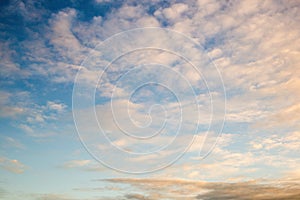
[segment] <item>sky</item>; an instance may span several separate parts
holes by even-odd
[[[159,0],[142,1],[134,0],[64,0],[2,0],[0,6],[0,199],[15,200],[48,200],[173,199],[300,199],[300,193],[300,46],[300,2],[296,0],[285,1],[275,0],[262,1],[256,0],[228,0],[224,1],[208,0],[163,1]]]

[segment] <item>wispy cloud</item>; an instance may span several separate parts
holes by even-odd
[[[97,162],[94,160],[71,160],[64,163],[63,163],[62,167],[66,169],[72,169],[72,168],[76,169],[80,169],[86,171],[101,171],[105,170],[105,168]]]
[[[6,136],[3,136],[3,142],[1,143],[1,147],[5,148],[3,149],[7,148],[20,149],[24,149],[26,148],[25,145],[18,140],[14,138]]]
[[[32,198],[36,200],[71,200],[71,199],[73,200],[73,198],[67,195],[57,194],[34,194],[30,196],[32,197],[30,198]]]
[[[87,165],[91,163],[93,161],[89,160],[71,160],[73,161],[69,161],[65,163],[64,163],[63,167],[67,168],[82,167]]]
[[[0,157],[0,167],[3,169],[16,174],[20,174],[24,172],[26,168],[26,166],[24,164],[17,160],[13,159],[12,160],[5,157]]]

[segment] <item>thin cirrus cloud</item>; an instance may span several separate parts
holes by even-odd
[[[3,137],[1,145],[2,148],[8,148],[20,150],[24,149],[22,150],[26,149],[25,145],[16,139],[11,137]]]

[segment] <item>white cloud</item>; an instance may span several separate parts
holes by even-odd
[[[65,110],[67,106],[65,104],[53,102],[54,101],[49,101],[47,102],[47,106],[48,106],[50,110],[55,110],[53,111],[61,112]]]
[[[49,39],[50,37],[51,42],[54,46],[54,47],[59,53],[63,58],[72,60],[72,64],[78,64],[82,61],[84,57],[83,52],[85,50],[84,48],[77,39],[74,35],[71,30],[72,28],[72,22],[76,17],[76,10],[74,9],[66,9],[68,10],[61,11],[59,12],[50,19],[50,24],[52,32],[48,34]]]
[[[20,65],[13,59],[16,57],[17,57],[17,51],[10,47],[10,46],[12,42],[7,42],[9,41],[5,42],[0,42],[0,56],[1,62],[0,66],[1,66],[0,70],[2,78],[3,77],[16,78],[16,77],[20,78],[23,77],[23,78],[27,77],[31,74],[30,71],[29,71],[25,69],[21,69]]]
[[[95,0],[96,3],[104,3],[111,2],[111,0]]]
[[[27,97],[28,93],[26,92],[20,92],[13,94],[9,92],[4,91],[0,91],[0,113],[0,117],[10,118],[14,118],[25,113],[26,112],[26,108],[24,108],[21,102],[19,102],[17,101]]]
[[[21,130],[25,133],[30,136],[37,137],[46,137],[54,134],[58,131],[56,126],[53,126],[54,123],[58,122],[60,118],[66,117],[67,113],[66,111],[67,106],[63,103],[57,103],[60,101],[48,101],[45,105],[41,105],[34,103],[32,99],[32,95],[28,92],[24,91],[19,91],[14,93],[5,91],[0,91],[0,112],[0,117],[12,121],[8,123],[10,123]],[[45,130],[45,127],[51,128],[52,131],[48,130]],[[70,118],[64,118],[65,121]],[[13,122],[17,120],[17,123]]]
[[[177,3],[172,5],[171,6],[171,7],[160,10],[157,10],[154,14],[154,15],[159,17],[161,15],[168,20],[172,21],[181,20],[182,15],[188,10],[188,5],[186,4],[181,3]]]
[[[30,66],[31,72],[20,68],[19,64],[14,61],[15,52],[7,42],[2,45],[0,54],[3,67],[0,72],[8,77],[14,74],[28,76],[32,73],[46,77],[57,83],[66,82],[72,82],[86,51],[116,33],[133,28],[147,26],[163,26],[182,32],[200,42],[206,49],[209,55],[220,69],[228,94],[228,111],[227,120],[234,123],[243,122],[250,126],[248,133],[257,132],[261,133],[262,137],[250,142],[254,150],[262,153],[261,158],[256,157],[254,153],[243,149],[243,153],[216,148],[216,162],[207,163],[204,167],[207,176],[196,168],[188,168],[187,176],[205,178],[205,177],[232,176],[240,177],[241,173],[252,173],[257,169],[251,166],[252,163],[263,164],[265,159],[268,165],[277,167],[283,164],[284,156],[277,158],[267,152],[282,148],[289,152],[298,150],[299,144],[299,109],[299,69],[300,55],[298,46],[299,42],[299,21],[295,20],[299,18],[299,9],[298,2],[261,1],[232,1],[225,3],[216,1],[200,0],[196,2],[174,3],[165,8],[158,8],[153,16],[146,12],[148,8],[137,4],[125,3],[119,8],[114,9],[104,17],[96,16],[90,21],[83,22],[78,19],[76,9],[66,9],[52,15],[49,24],[48,32],[45,37],[37,36],[36,40],[22,43],[29,48],[27,59],[33,62]],[[47,115],[46,111],[62,112],[67,107],[59,101],[50,101],[45,105],[40,105],[10,102],[14,94],[3,92],[0,96],[1,117],[15,118],[22,115],[26,115],[24,122],[19,123],[20,128],[32,134],[36,133],[36,124],[57,119],[57,115]],[[130,129],[132,124],[144,125],[150,117],[139,111],[147,109],[129,102],[130,107],[134,120],[134,124],[128,119],[128,110],[118,107],[129,103],[118,99],[117,103],[118,115],[123,127]],[[114,136],[117,127],[112,123],[109,104],[95,106],[96,110],[103,119],[104,126],[115,140],[115,144],[129,149],[137,143]],[[137,60],[130,60],[137,64],[150,61],[159,61],[167,65],[173,65],[177,58],[162,52],[152,52],[148,51],[142,56],[133,55]],[[126,63],[120,61],[110,73],[105,74],[105,82],[99,90],[102,97],[109,97],[114,86],[115,73],[119,72]],[[195,85],[202,79],[193,70],[189,70],[185,64],[179,63],[175,68],[184,75]],[[142,44],[148,39],[153,45],[166,42],[165,38],[154,34],[134,38],[133,43]],[[93,84],[97,77],[96,71],[104,68],[99,67],[94,71],[86,67],[83,78]],[[207,96],[204,95],[201,106],[204,110],[201,123],[206,124],[209,114]],[[178,88],[182,86],[179,81],[175,80],[173,75],[162,73],[162,78],[169,81]],[[202,57],[183,42],[180,47],[194,57]],[[117,91],[119,99],[127,95],[126,88],[118,87]],[[278,133],[267,135],[269,130],[286,132],[285,129],[293,129],[289,134]],[[163,117],[163,112],[156,111],[152,117],[159,121]],[[29,16],[28,10],[24,4],[20,3],[22,14]],[[177,111],[171,103],[165,106],[171,109],[171,116]],[[87,123],[84,127],[87,132],[96,127],[88,127],[90,118],[86,118]],[[185,122],[195,122],[195,116],[191,116]],[[222,106],[221,98],[216,98],[217,106]],[[163,144],[168,138],[164,138],[154,144]],[[214,81],[214,77],[209,72],[205,74]],[[48,39],[53,49],[44,44]],[[175,40],[167,48],[180,43]],[[70,164],[84,165],[85,161]],[[99,3],[109,2],[105,0],[95,0]],[[122,44],[116,44],[116,48],[123,48]],[[183,102],[189,111],[188,102]],[[293,163],[293,158],[289,158],[289,163]],[[134,80],[145,77],[137,76]]]
[[[258,138],[253,141],[250,142],[250,145],[255,149],[267,151],[276,149],[281,151],[280,152],[280,153],[284,153],[296,151],[300,149],[300,139],[299,141],[300,132],[296,132],[298,131],[279,135],[273,135],[266,137],[262,138]]]

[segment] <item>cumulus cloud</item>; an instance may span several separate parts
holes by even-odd
[[[153,14],[157,17],[163,17],[170,21],[175,21],[182,20],[182,16],[189,8],[187,4],[180,3],[176,3],[176,4],[171,5],[171,7],[165,8],[161,10],[158,10]]]
[[[52,32],[48,34],[48,38],[49,36],[51,42],[54,46],[57,51],[58,51],[59,55],[63,57],[64,59],[68,59],[72,61],[72,64],[79,63],[82,61],[83,57],[82,53],[84,49],[84,48],[80,43],[76,37],[74,35],[71,30],[72,26],[72,22],[76,16],[76,10],[72,9],[66,9],[68,10],[61,11],[54,15],[53,16],[50,20],[50,24]]]

